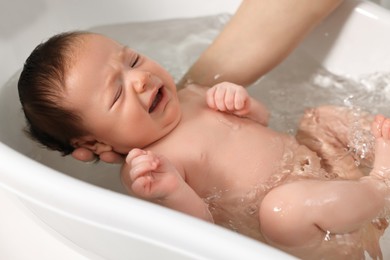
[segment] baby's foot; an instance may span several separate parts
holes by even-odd
[[[390,181],[390,119],[386,118],[382,115],[377,115],[374,120],[372,124],[371,131],[375,138],[375,158],[374,162],[373,169],[370,174],[370,175],[378,177],[383,180],[389,183]]]

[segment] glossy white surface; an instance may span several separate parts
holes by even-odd
[[[80,249],[74,250],[75,245],[69,245],[68,241],[62,239],[46,226],[21,203],[19,199],[0,189],[0,203],[3,213],[0,217],[0,255],[1,259],[19,260],[30,259],[34,260],[37,259],[47,260],[51,259],[62,260],[87,260],[92,258],[79,253]]]

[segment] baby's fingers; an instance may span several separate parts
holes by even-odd
[[[221,101],[221,111],[231,111],[229,112],[235,111],[235,109],[236,103],[235,105],[236,99],[236,90],[233,88],[227,87],[222,91],[224,92],[224,96],[221,96],[221,100],[223,97],[223,101]]]
[[[141,155],[143,155],[147,154],[147,152],[141,149],[135,148],[131,150],[128,154],[126,158],[126,164],[127,162],[130,166],[131,165],[133,160]]]
[[[140,196],[145,198],[149,196],[151,192],[151,187],[152,177],[149,175],[144,176],[140,177],[133,181],[131,188],[134,193],[138,196]]]
[[[249,97],[246,91],[246,90],[239,88],[235,90],[234,97],[234,110],[237,111],[245,109],[246,105],[246,104],[248,101]]]
[[[126,158],[126,163],[127,163],[131,166],[133,166],[144,161],[148,161],[146,160],[153,161],[158,161],[158,157],[153,153],[150,151],[146,151],[136,148],[131,150]]]
[[[234,113],[238,111],[243,113],[243,114],[247,113],[249,100],[249,96],[247,92],[244,87],[231,83],[227,82],[223,82],[216,85],[208,90],[206,99],[208,104],[210,108],[221,111],[226,112],[234,112]]]
[[[234,103],[233,101],[234,93],[232,93],[231,89],[227,88],[224,85],[220,84],[215,85],[215,86],[208,90],[206,99],[209,107],[216,110],[223,111],[227,111],[233,108],[234,108]]]
[[[150,173],[155,170],[156,170],[159,165],[160,161],[156,155],[149,151],[144,151],[140,149],[132,149],[126,159],[126,162],[131,166],[130,175],[130,179],[133,181],[143,175]]]
[[[208,106],[212,109],[217,110],[217,108],[214,97],[215,95],[216,89],[217,88],[213,87],[209,89],[208,89],[206,93],[206,102]]]
[[[141,176],[148,174],[157,169],[160,163],[160,162],[157,156],[156,156],[150,152],[146,152],[146,154],[142,154],[132,160],[130,166],[131,166],[130,175],[131,180],[133,181]]]
[[[157,163],[152,161],[151,161],[147,160],[149,161],[144,161],[136,164],[131,168],[130,173],[130,177],[132,181],[133,181],[141,176],[148,174],[152,174],[150,173],[157,168]]]

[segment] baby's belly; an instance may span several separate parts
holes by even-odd
[[[261,186],[263,190],[267,190],[288,181],[294,181],[302,178],[325,179],[331,179],[336,177],[328,174],[321,166],[321,160],[316,153],[305,146],[298,143],[294,137],[280,134],[276,135],[272,134],[263,138],[253,138],[252,142],[247,142],[240,148],[252,151],[247,154],[240,153],[240,149],[236,149],[236,158],[238,163],[226,163],[230,171],[229,176],[224,177],[231,180],[230,185],[239,189],[250,189],[250,187],[257,187]],[[243,142],[238,142],[236,147],[240,147]],[[229,170],[227,169],[222,175],[226,174]]]
[[[209,190],[205,198],[209,205],[216,223],[259,240],[264,241],[259,229],[258,213],[261,202],[266,194],[272,189],[287,182],[311,175],[323,175],[319,159],[316,154],[304,146],[299,145],[293,137],[276,133],[272,131],[262,131],[256,136],[249,138],[251,131],[247,132],[242,135],[232,136],[226,140],[227,144],[223,146],[219,146],[220,152],[214,151],[215,156],[210,158],[210,163],[216,166],[215,175],[215,182],[210,182]]]
[[[325,179],[331,178],[326,171],[322,168],[321,163],[321,159],[315,152],[311,150],[307,147],[303,145],[298,144],[295,139],[285,143],[285,147],[283,152],[283,156],[278,170],[271,176],[271,179],[275,179],[279,180],[272,185],[276,186],[280,185],[284,181],[293,181],[299,179],[306,178],[320,179],[327,178]]]
[[[284,175],[302,175],[316,173],[321,169],[320,161],[316,154],[306,147],[298,144],[294,137],[287,135],[278,133],[266,128],[260,129],[249,129],[238,133],[232,134],[226,138],[224,142],[220,141],[224,145],[213,146],[214,151],[209,155],[209,162],[215,167],[213,173],[216,179],[214,184],[231,191],[244,192],[261,186],[265,190],[269,182],[282,177]]]

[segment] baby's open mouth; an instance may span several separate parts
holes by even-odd
[[[152,103],[150,108],[149,109],[149,113],[152,113],[158,105],[162,99],[163,96],[162,91],[162,86],[158,91]]]

